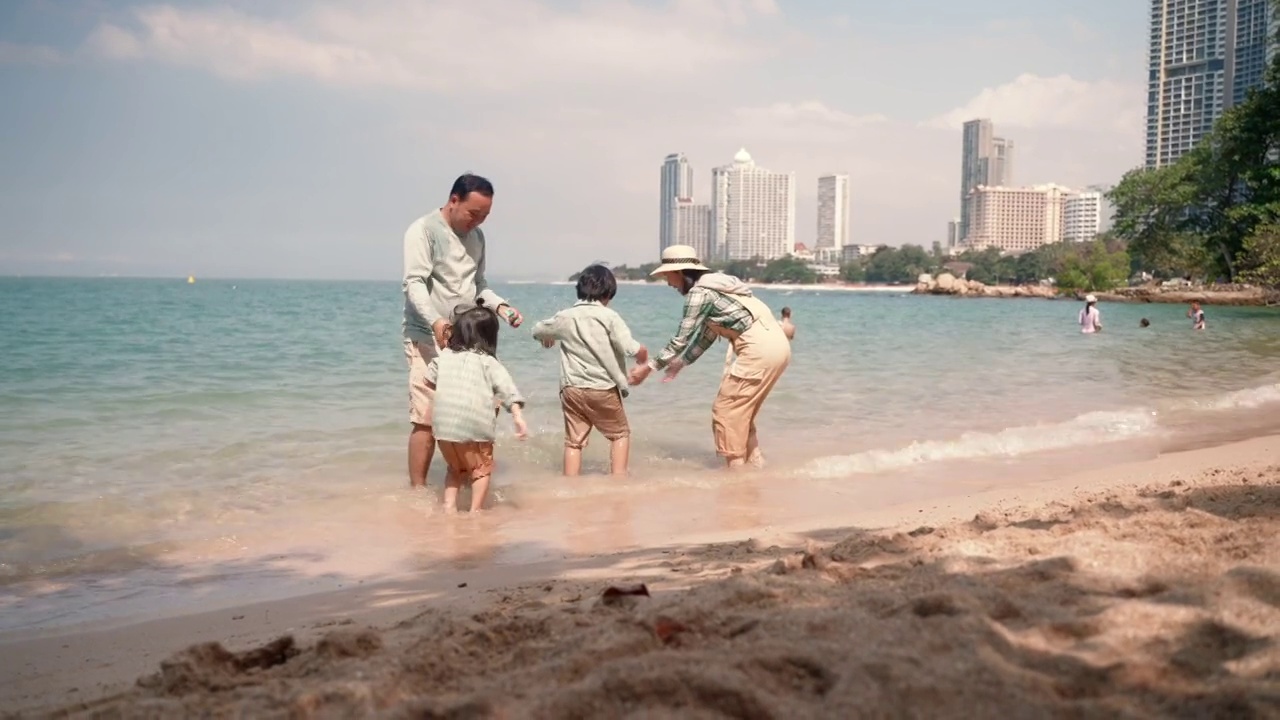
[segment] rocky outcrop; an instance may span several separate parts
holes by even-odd
[[[914,294],[948,295],[972,297],[1007,297],[1040,298],[1048,299],[1057,297],[1057,291],[1051,286],[1031,285],[1009,286],[989,286],[977,281],[959,278],[952,274],[943,272],[936,277],[922,273],[918,278]]]
[[[1242,284],[1220,284],[1185,287],[1166,287],[1156,284],[1149,284],[1144,286],[1121,288],[1108,292],[1094,293],[1101,302],[1128,302],[1182,304],[1197,302],[1205,305],[1228,306],[1261,306],[1280,305],[1280,291]]]

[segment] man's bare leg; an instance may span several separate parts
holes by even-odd
[[[612,440],[610,446],[611,470],[611,474],[624,476],[628,473],[630,437],[628,436]]]
[[[408,445],[408,468],[411,488],[425,488],[427,484],[427,479],[435,448],[434,436],[431,426],[413,424]]]
[[[564,476],[578,476],[581,471],[581,460],[582,450],[578,448],[573,448],[565,446],[563,456]]]

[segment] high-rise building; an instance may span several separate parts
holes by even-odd
[[[1276,42],[1277,31],[1280,31],[1280,16],[1271,0],[1238,0],[1236,15],[1233,92],[1232,104],[1238,104],[1246,100],[1248,89],[1263,87],[1266,70],[1280,48]]]
[[[1110,228],[1114,209],[1101,188],[1094,187],[1083,191],[1070,193],[1065,197],[1063,207],[1063,241],[1072,242],[1089,242]]]
[[[714,258],[711,236],[711,207],[706,204],[697,204],[690,198],[678,198],[675,208],[676,228],[674,244],[682,244],[694,247],[699,258]]]
[[[745,149],[739,149],[731,164],[713,169],[712,214],[712,249],[716,257],[727,260],[759,258],[768,260],[791,254],[795,248],[795,173],[776,173],[757,166]]]
[[[693,170],[684,153],[673,153],[666,156],[661,167],[660,198],[659,251],[676,243],[676,207],[679,198],[689,198],[693,196]]]
[[[960,218],[955,218],[947,222],[947,240],[944,247],[949,249],[958,247],[963,239],[960,233]]]
[[[1250,88],[1261,87],[1267,62],[1276,52],[1275,38],[1276,18],[1272,0],[1151,0],[1146,135],[1146,167],[1153,168],[1171,164],[1198,144],[1226,109],[1243,100]]]
[[[832,174],[818,177],[817,234],[816,249],[833,248],[838,250],[849,242],[849,222],[850,202],[849,175]]]
[[[1019,253],[1035,249],[1043,245],[1059,242],[1063,239],[1065,198],[1069,192],[1068,188],[1052,185],[1018,188],[981,186],[973,190],[968,199],[971,222],[969,233],[964,240],[965,249],[982,250],[993,247],[1008,252]]]
[[[969,232],[968,199],[972,191],[979,186],[997,187],[1013,185],[1013,157],[1014,145],[1012,141],[994,136],[994,129],[990,119],[976,119],[964,123],[962,141],[962,179],[960,191],[961,212],[959,233],[961,238],[967,237]]]

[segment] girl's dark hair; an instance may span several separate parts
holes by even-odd
[[[456,310],[447,344],[448,349],[456,352],[473,351],[496,357],[499,329],[499,318],[493,310],[486,307],[481,299],[477,299],[476,305],[462,310]]]

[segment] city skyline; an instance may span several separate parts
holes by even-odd
[[[1169,165],[1194,147],[1228,108],[1244,100],[1247,90],[1261,85],[1267,63],[1276,51],[1273,0],[1152,0],[1150,16],[1145,166],[1151,168]]]
[[[380,0],[369,6],[331,0],[266,9],[248,3],[12,0],[0,6],[0,91],[23,100],[0,108],[8,132],[0,140],[0,273],[397,278],[398,242],[409,222],[442,203],[453,177],[469,170],[493,179],[498,192],[487,224],[489,273],[506,277],[560,276],[560,256],[639,263],[654,259],[655,162],[675,148],[709,164],[745,146],[769,168],[795,172],[798,240],[817,224],[816,176],[847,171],[853,203],[849,231],[857,243],[932,243],[957,211],[955,132],[969,118],[993,117],[1002,136],[1016,139],[1018,183],[1057,182],[1074,187],[1113,181],[1141,162],[1149,8],[1093,0],[1053,7],[980,0],[960,8],[942,8],[920,24],[918,9],[892,4],[857,6],[831,2],[657,2],[571,3],[560,0],[500,0],[483,19],[443,3]],[[467,58],[411,39],[420,27],[448,27],[456,43],[490,49]],[[812,67],[874,67],[833,83]]]

